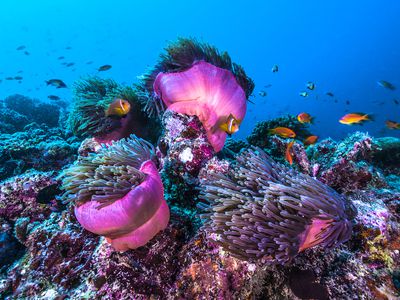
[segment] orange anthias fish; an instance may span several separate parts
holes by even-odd
[[[293,149],[294,141],[292,141],[288,143],[285,153],[285,157],[289,164],[292,165],[293,163]]]
[[[339,121],[341,124],[350,125],[356,124],[360,124],[366,121],[371,121],[372,119],[370,115],[363,113],[351,113],[344,115]]]
[[[231,114],[230,114],[226,120],[226,121],[219,125],[219,128],[226,132],[227,134],[231,135],[239,130],[239,126],[241,122],[241,121],[237,119]]]
[[[269,129],[269,134],[275,135],[279,135],[280,137],[287,138],[292,138],[296,137],[296,133],[292,130],[288,128],[284,127],[275,127],[277,128]]]
[[[313,117],[311,117],[311,115],[305,112],[301,112],[303,113],[298,114],[297,119],[299,122],[304,124],[305,123],[313,123]]]
[[[123,117],[127,115],[129,113],[131,106],[129,102],[123,99],[117,98],[111,103],[105,113],[105,114],[107,117],[112,116]]]
[[[307,137],[303,142],[303,143],[305,146],[312,145],[316,143],[319,137],[314,135]]]
[[[400,129],[400,123],[393,121],[387,120],[385,123],[387,128],[392,129]]]

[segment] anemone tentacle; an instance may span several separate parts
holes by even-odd
[[[103,203],[99,208],[112,203],[127,194],[133,188],[139,185],[146,177],[144,173],[138,170],[142,163],[153,158],[155,150],[149,142],[132,135],[130,138],[117,141],[111,146],[102,145],[102,148],[96,153],[91,153],[86,157],[82,157],[71,166],[63,171],[59,176],[62,180],[62,188],[66,191],[61,198],[66,202],[74,201],[76,205],[80,205],[88,201],[94,200]]]
[[[297,172],[273,161],[266,153],[259,148],[252,148],[240,153],[233,168],[226,174],[211,173],[210,177],[202,181],[201,186],[200,198],[203,202],[199,205],[204,211],[202,217],[206,222],[206,230],[217,235],[215,241],[239,258],[249,260],[266,259],[272,263],[283,264],[288,263],[296,254],[305,249],[316,245],[331,248],[349,239],[352,227],[350,219],[352,215],[346,203],[346,199],[324,184],[306,175]]]
[[[84,78],[76,82],[74,88],[74,99],[73,108],[69,115],[69,126],[72,132],[76,135],[83,138],[90,137],[105,137],[110,134],[114,140],[127,137],[132,133],[155,142],[160,132],[160,122],[146,114],[145,104],[140,99],[135,89],[128,86],[123,86],[110,79],[103,79],[96,76]],[[117,98],[127,100],[131,107],[128,115],[122,118],[110,117],[106,116],[106,111],[110,104]]]

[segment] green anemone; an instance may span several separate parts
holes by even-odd
[[[160,131],[160,126],[158,121],[148,116],[144,110],[144,106],[138,97],[134,88],[120,85],[111,79],[103,79],[96,76],[92,76],[80,80],[75,83],[73,108],[69,116],[69,126],[73,133],[81,138],[92,137],[97,137],[108,134],[121,128],[121,124],[120,119],[107,117],[105,113],[108,107],[117,97],[128,101],[131,106],[130,112],[132,121],[129,125],[125,137],[133,133],[139,136],[147,139],[153,142],[156,141]]]

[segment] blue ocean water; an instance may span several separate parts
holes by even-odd
[[[236,136],[242,139],[250,133],[256,122],[269,119],[289,113],[296,114],[305,111],[316,117],[316,122],[311,128],[312,132],[323,137],[339,138],[355,130],[365,130],[375,136],[400,136],[400,131],[386,130],[384,122],[388,119],[400,122],[400,107],[394,100],[400,101],[400,7],[400,2],[395,0],[377,1],[246,1],[131,1],[127,0],[97,1],[60,0],[56,1],[2,0],[0,4],[0,99],[16,93],[44,100],[52,93],[70,101],[72,94],[70,89],[56,89],[45,84],[45,80],[56,78],[62,79],[70,88],[81,76],[92,74],[111,78],[126,84],[133,84],[146,69],[154,64],[163,47],[178,37],[194,37],[228,51],[234,61],[242,65],[256,84],[254,95],[241,129]],[[375,122],[366,123],[363,127],[340,125],[337,120],[346,113],[358,111],[375,114]],[[316,89],[305,98],[299,96],[299,92],[306,90],[305,84],[309,81],[316,83]],[[393,91],[377,85],[377,80],[387,80],[398,88]],[[97,73],[97,67],[108,63],[114,67],[106,72]],[[23,76],[22,82],[4,80],[9,76]],[[280,67],[278,73],[271,73],[271,67],[276,64]],[[69,67],[62,65],[63,61],[75,64]],[[268,96],[260,97],[259,91],[265,91]],[[22,45],[27,46],[23,51],[15,49]],[[334,97],[327,96],[325,92],[332,92]]]

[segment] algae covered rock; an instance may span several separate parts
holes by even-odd
[[[372,160],[373,164],[381,168],[387,172],[394,172],[400,175],[400,139],[393,137],[382,137],[374,139],[374,147],[372,155]]]

